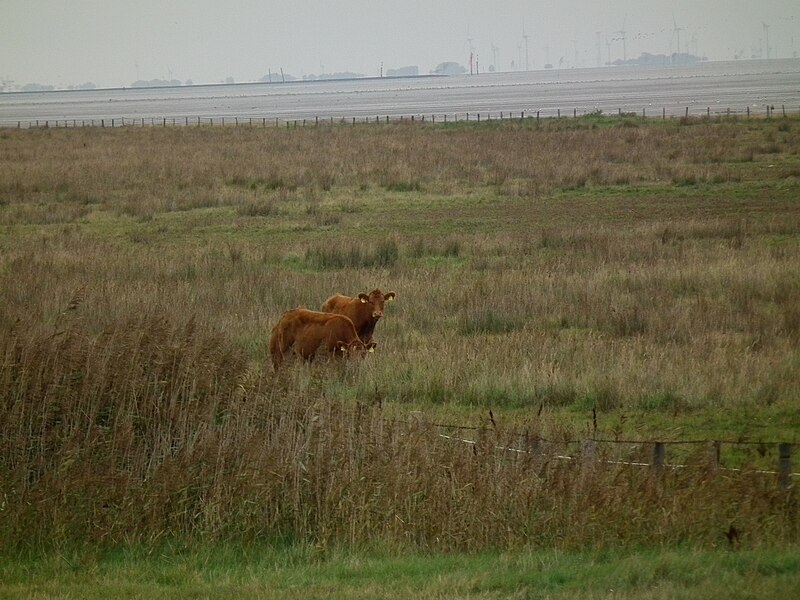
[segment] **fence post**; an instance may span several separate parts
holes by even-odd
[[[662,107],[662,120],[665,120],[666,118],[666,116],[665,107]]]
[[[653,448],[653,453],[652,458],[651,467],[654,472],[658,473],[662,472],[665,462],[665,444],[662,442],[655,442]]]
[[[573,114],[574,118],[577,118],[577,110],[575,107],[573,110]]]
[[[746,112],[748,119],[750,116],[750,109],[749,104],[746,108]]]
[[[786,490],[790,488],[792,483],[791,464],[791,444],[787,443],[780,443],[778,446],[779,453],[778,476],[781,489]]]
[[[646,119],[646,110],[647,109],[643,108],[642,113],[643,119]]]
[[[557,118],[561,119],[561,112],[559,107],[557,110]]]
[[[536,115],[537,123],[538,123],[540,119],[540,112],[538,109]]]
[[[594,440],[584,440],[582,443],[582,457],[584,466],[590,466],[596,462],[597,456],[597,442]]]
[[[719,441],[715,441],[710,444],[709,449],[709,463],[711,471],[717,471],[720,464],[720,458],[721,444]]]
[[[524,111],[521,111],[521,119],[524,119]]]
[[[710,118],[710,107],[707,107],[707,118],[711,119]]]
[[[688,105],[685,109],[685,118],[688,118],[689,114],[689,109]]]
[[[786,112],[785,105],[782,105],[782,112],[784,119],[786,116]]]

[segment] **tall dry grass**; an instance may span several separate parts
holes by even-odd
[[[327,388],[354,375],[333,364],[328,372],[290,371],[277,379],[247,368],[241,350],[199,321],[147,311],[96,335],[86,331],[78,319],[65,315],[55,332],[46,334],[22,322],[4,337],[0,434],[3,550],[78,543],[114,544],[175,539],[194,540],[293,541],[361,548],[377,544],[396,549],[475,550],[488,548],[628,546],[687,542],[718,545],[732,523],[751,545],[771,544],[796,538],[798,526],[793,496],[779,490],[773,479],[750,472],[718,476],[699,457],[692,468],[655,475],[642,468],[558,460],[547,453],[519,454],[497,449],[526,443],[501,425],[483,433],[475,446],[445,439],[423,418],[388,420],[373,398],[354,405],[341,403]],[[572,433],[542,419],[525,423],[529,439],[566,437]]]
[[[200,129],[12,131],[0,135],[0,537],[5,548],[81,542],[110,543],[168,538],[259,540],[287,539],[332,544],[457,549],[675,543],[717,544],[733,522],[754,546],[798,538],[795,497],[779,491],[774,480],[751,474],[711,475],[698,456],[697,467],[654,478],[645,468],[602,468],[495,450],[522,442],[512,431],[558,439],[584,435],[585,417],[565,426],[563,411],[615,420],[724,415],[715,434],[748,435],[765,408],[797,415],[800,264],[796,121],[633,125],[578,120],[537,127],[532,123],[445,127],[341,127],[298,130]],[[363,364],[290,369],[278,378],[265,366],[270,327],[284,310],[300,305],[317,308],[330,293],[368,291],[376,286],[399,292],[376,333],[380,351]],[[424,414],[430,408],[493,407],[500,424],[475,447],[441,438]],[[758,423],[769,432],[786,432],[781,423]]]

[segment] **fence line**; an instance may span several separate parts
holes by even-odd
[[[688,468],[686,464],[670,464],[666,462],[666,445],[695,445],[704,444],[709,447],[709,462],[715,470],[734,472],[742,472],[747,470],[735,467],[725,467],[721,465],[721,448],[723,444],[730,446],[757,446],[761,448],[776,446],[778,451],[777,470],[753,469],[754,474],[777,475],[779,486],[785,490],[791,487],[793,478],[800,477],[800,473],[792,472],[791,453],[793,444],[785,442],[764,441],[682,440],[667,441],[645,440],[626,440],[591,437],[578,440],[548,440],[539,436],[530,436],[527,431],[523,432],[510,430],[503,433],[524,439],[528,448],[524,449],[505,446],[495,446],[495,449],[520,454],[538,454],[561,460],[578,460],[575,456],[560,454],[547,454],[537,447],[542,444],[566,446],[573,445],[580,445],[580,453],[586,462],[597,462],[597,445],[601,443],[606,444],[637,446],[645,446],[652,445],[652,453],[650,462],[618,460],[601,460],[605,464],[611,464],[650,467],[657,471],[667,468],[674,469]],[[490,409],[489,418],[492,426],[470,426],[441,423],[431,423],[435,428],[463,431],[475,431],[479,434],[497,431],[494,415]],[[471,445],[476,451],[478,441],[439,432],[438,437]],[[593,424],[596,433],[596,414],[593,410]]]
[[[502,120],[576,119],[597,116],[647,120],[688,119],[715,119],[747,117],[772,118],[778,116],[786,117],[796,114],[800,115],[800,105],[794,113],[783,104],[778,107],[770,103],[756,108],[747,106],[743,109],[714,109],[709,106],[691,111],[688,105],[681,110],[671,109],[669,115],[665,106],[659,112],[648,113],[646,106],[639,111],[630,111],[618,108],[616,113],[608,113],[595,109],[587,111],[574,108],[570,111],[564,111],[560,108],[552,108],[533,110],[451,113],[419,113],[407,115],[395,115],[319,116],[300,118],[256,116],[130,117],[111,117],[91,119],[62,119],[8,120],[0,122],[0,126],[13,127],[15,122],[17,129],[98,127],[103,128],[132,127],[202,126],[265,127],[271,126],[291,128],[326,125],[384,124],[395,123],[440,124]]]
[[[779,465],[777,471],[761,469],[754,469],[752,473],[767,475],[777,475],[780,488],[786,490],[792,486],[792,478],[800,477],[800,473],[791,471],[790,453],[791,444],[781,443],[779,447]],[[670,464],[665,461],[666,456],[664,442],[650,442],[654,445],[653,454],[653,460],[649,462],[616,460],[607,459],[598,461],[603,464],[648,467],[658,471],[665,468],[674,469],[689,468],[687,464]],[[561,454],[548,454],[538,451],[495,445],[494,449],[517,454],[540,455],[559,460],[572,461],[577,461],[579,457]],[[747,470],[735,467],[724,467],[719,464],[719,442],[713,442],[713,456],[715,460],[711,465],[716,471],[743,472]],[[597,462],[596,455],[596,448],[592,445],[596,440],[586,439],[583,444],[583,460],[588,463]],[[442,438],[471,445],[475,450],[479,441],[461,438],[440,433],[438,436]]]

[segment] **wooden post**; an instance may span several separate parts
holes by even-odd
[[[477,120],[479,123],[481,119],[480,117],[480,113],[478,113],[477,116]]]
[[[778,445],[779,454],[778,473],[779,484],[782,490],[786,490],[790,488],[792,484],[791,463],[791,444],[787,443],[782,443]]]
[[[559,107],[557,110],[557,116],[560,120],[561,116],[561,112]]]
[[[707,107],[707,118],[710,118],[710,107]]]
[[[577,118],[577,109],[575,108],[574,107],[573,112],[574,118]]]
[[[646,110],[647,109],[643,108],[642,113],[643,119],[646,119]]]
[[[784,119],[786,116],[786,112],[785,105],[782,105],[782,112]]]
[[[710,444],[709,449],[709,465],[712,471],[716,471],[720,464],[720,455],[721,445],[719,441],[715,441]]]
[[[689,109],[688,105],[685,109],[685,118],[688,118]]]
[[[651,466],[654,472],[659,473],[662,471],[665,463],[665,444],[662,442],[655,442],[653,448],[653,452]]]
[[[466,121],[469,121],[469,114],[467,111],[466,116]]]
[[[746,108],[746,112],[748,119],[750,115],[750,109],[749,104]]]
[[[538,123],[540,119],[540,112],[538,109],[536,115],[537,123]]]
[[[665,120],[666,116],[665,111],[665,107],[662,107],[662,120]]]
[[[595,463],[597,459],[597,442],[594,440],[585,440],[582,442],[581,453],[582,459],[585,466],[589,466]]]
[[[524,119],[524,111],[521,111],[521,119]]]

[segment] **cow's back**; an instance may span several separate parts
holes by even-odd
[[[349,345],[355,341],[360,341],[352,321],[345,315],[312,311],[304,308],[298,308],[286,312],[278,323],[273,329],[270,349],[275,367],[279,367],[285,355],[291,350],[306,360],[312,360],[319,350],[331,353],[336,353],[336,346],[339,341]]]
[[[322,306],[322,312],[327,313],[332,313],[345,314],[349,317],[345,312],[354,302],[354,298],[340,294],[336,294],[327,299]]]

